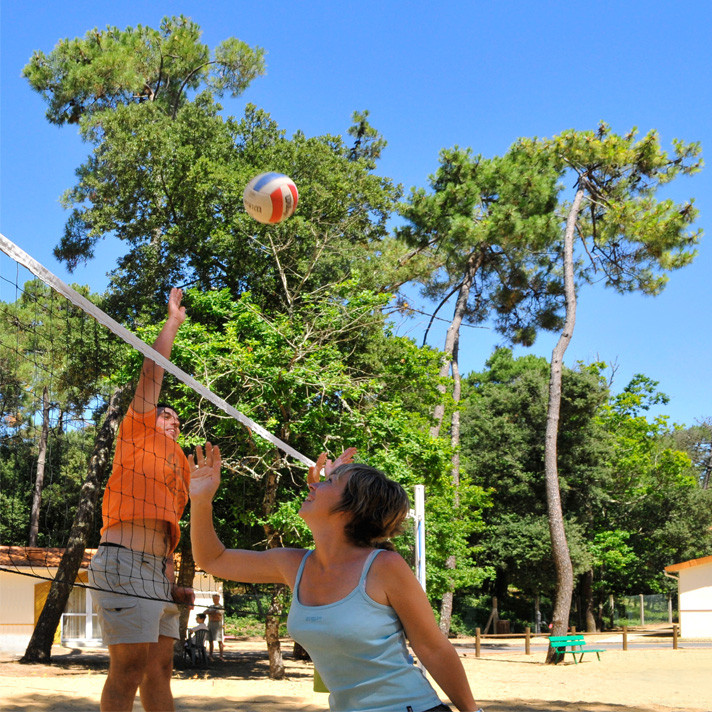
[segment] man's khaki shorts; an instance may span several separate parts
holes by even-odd
[[[208,628],[210,632],[212,642],[223,642],[224,637],[223,630],[223,626],[222,622],[208,621]]]
[[[91,593],[98,610],[104,643],[108,645],[158,642],[159,635],[179,639],[179,610],[171,598],[171,586],[165,575],[165,559],[123,547],[100,545],[92,560],[89,570],[89,583],[92,588]]]

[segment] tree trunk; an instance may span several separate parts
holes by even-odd
[[[302,646],[298,642],[294,641],[293,648],[293,656],[295,660],[298,660],[310,662],[311,658],[307,650]]]
[[[283,584],[275,584],[272,590],[272,596],[268,612],[266,617],[265,634],[267,643],[269,662],[269,675],[270,679],[277,680],[285,679],[285,668],[280,643],[279,631],[281,616],[283,609],[283,597],[285,588]]]
[[[454,587],[452,584],[452,578],[448,582],[449,588],[442,596],[440,610],[440,620],[439,627],[445,636],[449,636],[451,624],[454,598]],[[456,565],[456,557],[453,554],[446,559],[445,568],[450,571],[455,569]]]
[[[609,629],[613,630],[616,626],[615,605],[615,600],[613,595],[609,594],[608,598],[609,616]]]
[[[498,633],[497,632],[499,618],[498,605],[498,600],[497,596],[492,596],[492,606],[491,611],[483,632],[484,635],[487,635],[491,626],[494,634]]]
[[[710,444],[710,452],[708,457],[705,463],[702,480],[702,489],[707,490],[710,484],[710,477],[712,473],[712,441]]]
[[[534,616],[535,630],[534,628],[535,635],[539,635],[542,631],[541,630],[541,622],[542,624],[540,605],[540,595],[537,593],[534,598]]]
[[[280,644],[279,631],[280,618],[283,608],[283,585],[275,585],[273,589],[271,603],[266,617],[265,634],[269,659],[269,677],[276,680],[283,679],[285,675],[285,668]],[[263,513],[266,518],[273,512],[276,504],[279,477],[277,467],[279,463],[279,456],[265,476],[265,489],[263,499]],[[267,523],[263,526],[267,539],[267,548],[276,548],[282,546],[279,532]]]
[[[87,474],[80,492],[79,502],[67,544],[57,572],[25,653],[19,662],[26,663],[46,663],[51,661],[51,649],[55,633],[80,567],[86,549],[88,537],[92,526],[95,508],[108,475],[115,436],[133,386],[129,384],[115,390],[110,400],[104,421],[96,436]]]
[[[457,519],[457,509],[460,505],[457,490],[459,483],[460,464],[459,457],[460,431],[460,420],[459,403],[461,396],[461,380],[458,364],[459,330],[463,320],[469,296],[477,270],[481,262],[479,254],[473,253],[468,262],[468,267],[458,294],[452,321],[447,332],[444,352],[451,359],[444,361],[439,374],[441,378],[446,378],[452,368],[454,409],[451,419],[451,443],[453,447],[452,466],[451,470],[453,483],[456,489],[455,500],[453,504],[453,517]],[[442,597],[440,611],[440,628],[445,635],[449,635],[451,624],[454,594],[454,580],[450,578],[448,588]],[[446,386],[442,383],[439,388],[444,398],[436,405],[433,415],[435,421],[429,433],[434,439],[439,436],[445,409]],[[452,555],[446,561],[446,569],[454,571],[457,564],[456,556]]]
[[[448,357],[452,358],[459,340],[459,332],[465,313],[470,291],[474,282],[474,278],[481,263],[481,256],[477,253],[473,253],[469,259],[466,272],[459,290],[452,321],[446,334],[444,349],[445,356],[439,373],[440,379],[446,379],[450,373],[451,363]],[[445,410],[445,394],[447,389],[444,383],[437,386],[443,396],[441,402],[436,405],[433,412],[434,423],[431,427],[430,434],[434,439],[439,436]]]
[[[557,446],[561,401],[563,357],[572,337],[576,316],[576,299],[574,279],[573,246],[575,226],[583,198],[583,188],[579,187],[567,219],[564,242],[565,321],[561,335],[552,353],[545,441],[545,468],[548,518],[557,583],[553,615],[552,635],[563,635],[567,633],[573,587],[573,570],[565,531],[558,475],[558,451]],[[558,662],[558,657],[550,646],[546,663]]]
[[[453,518],[457,519],[460,504],[458,490],[460,479],[460,456],[459,452],[460,438],[460,417],[459,404],[461,397],[461,381],[458,358],[459,352],[459,331],[455,339],[451,363],[453,378],[453,394],[454,408],[451,420],[451,444],[453,449],[451,473],[452,480],[455,490],[453,505]],[[448,589],[444,594],[441,602],[439,627],[445,636],[449,636],[451,624],[454,599],[454,593],[455,587],[453,578],[449,578]],[[447,571],[454,571],[457,565],[456,555],[452,555],[447,558],[445,566]]]
[[[39,529],[39,518],[43,487],[44,476],[49,430],[49,419],[50,409],[48,391],[47,385],[43,387],[43,414],[41,434],[39,444],[35,483],[33,493],[30,521],[30,527],[28,541],[29,546],[33,547],[37,546],[37,537]]]
[[[187,588],[193,586],[196,568],[189,536],[185,534],[181,537],[180,544],[180,567],[176,579],[177,586]],[[174,654],[177,656],[182,656],[183,646],[187,636],[187,629],[190,615],[190,611],[192,607],[187,604],[179,604],[179,638],[176,642],[174,648]]]
[[[588,569],[583,575],[582,580],[582,595],[586,630],[591,633],[596,632],[597,628],[594,612],[593,587],[594,573],[592,569]]]

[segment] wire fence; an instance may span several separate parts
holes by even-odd
[[[609,650],[627,650],[648,648],[677,650],[680,646],[680,635],[678,623],[669,625],[629,630],[627,625],[616,631],[589,633],[578,632],[573,626],[567,635],[581,637],[581,643],[573,645],[578,652],[587,652],[586,647],[599,649],[599,653]],[[469,639],[454,640],[453,642],[460,655],[480,657],[487,655],[507,653],[523,653],[527,655],[545,653],[549,647],[549,633],[535,634],[528,626],[523,633],[497,634],[483,635],[480,628],[476,629],[475,635]]]
[[[636,596],[621,596],[614,600],[614,613],[613,617],[618,627],[634,625],[644,626],[650,624],[673,623],[677,613],[674,609],[672,597],[662,594],[644,595],[640,594]]]

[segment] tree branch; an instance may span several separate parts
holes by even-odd
[[[448,293],[437,307],[433,313],[424,334],[423,343],[422,345],[425,346],[427,341],[427,337],[430,329],[435,318],[438,312],[445,304],[453,294],[454,294],[460,289],[462,285],[464,280],[455,286],[455,287],[452,291]]]

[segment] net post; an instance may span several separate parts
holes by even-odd
[[[425,522],[424,503],[425,489],[424,485],[415,485],[415,506],[414,510],[415,546],[415,560],[416,576],[424,591],[426,589],[426,564],[425,541]]]

